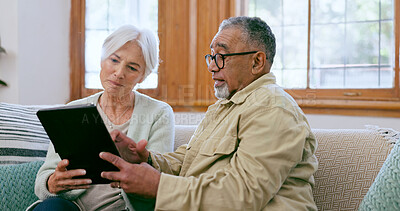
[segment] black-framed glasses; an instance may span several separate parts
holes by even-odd
[[[213,56],[209,54],[205,55],[205,59],[207,64],[207,68],[211,63],[213,59],[216,65],[219,69],[223,69],[225,62],[224,64],[225,57],[230,56],[240,55],[244,55],[256,53],[259,51],[249,51],[249,52],[231,53],[226,54],[222,54],[218,53]]]

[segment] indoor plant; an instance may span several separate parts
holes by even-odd
[[[6,53],[6,51],[1,45],[1,38],[0,41],[0,55],[2,53]],[[0,79],[0,85],[7,86],[7,84],[5,82]]]

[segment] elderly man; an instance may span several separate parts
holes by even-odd
[[[100,157],[112,163],[119,168],[121,172],[103,172],[102,176],[113,181],[110,186],[122,188],[130,196],[141,196],[155,199],[155,210],[317,210],[312,194],[313,174],[317,168],[317,161],[314,154],[317,143],[304,114],[294,100],[275,83],[275,77],[270,71],[275,53],[275,39],[268,25],[259,18],[241,17],[234,17],[223,21],[211,44],[211,55],[205,55],[208,69],[214,81],[215,95],[219,100],[209,107],[205,117],[199,125],[188,144],[179,147],[175,152],[162,154],[145,150],[146,140],[136,143],[117,131],[111,133],[117,146],[129,145],[130,151],[121,153],[123,159],[109,153],[101,153]]]

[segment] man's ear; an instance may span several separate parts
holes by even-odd
[[[263,72],[267,63],[266,56],[267,55],[263,52],[260,51],[255,54],[254,54],[253,58],[253,62],[252,73],[253,75],[257,75]]]

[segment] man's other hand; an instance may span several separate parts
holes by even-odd
[[[137,143],[136,143],[131,139],[121,132],[117,130],[115,130],[111,132],[112,141],[113,140],[114,141],[117,148],[121,156],[124,160],[129,162],[138,164],[142,162],[147,162],[149,154],[149,151],[145,148],[147,144],[147,140],[142,140]]]

